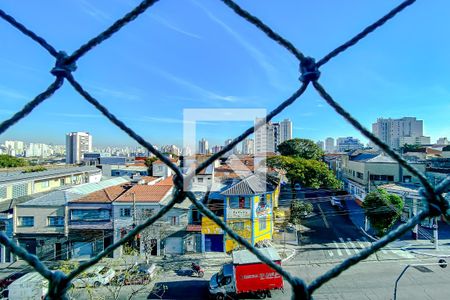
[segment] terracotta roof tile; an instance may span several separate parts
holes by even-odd
[[[133,202],[133,200],[137,202],[158,202],[164,199],[164,198],[171,190],[173,186],[165,185],[160,185],[156,184],[154,185],[136,185],[121,195],[116,199],[116,202]]]
[[[130,185],[126,184],[123,184],[119,185],[113,186],[94,192],[89,194],[81,198],[71,201],[72,202],[78,202],[101,203],[111,203],[128,189],[130,188]]]
[[[170,176],[166,178],[161,181],[160,181],[154,185],[163,186],[174,186],[173,179],[173,178],[174,177]]]

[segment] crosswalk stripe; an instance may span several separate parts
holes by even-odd
[[[360,252],[358,248],[356,246],[351,240],[350,238],[347,238],[348,241],[351,246],[355,252],[355,253],[359,253]]]
[[[351,255],[351,253],[347,247],[343,238],[340,237],[339,240],[341,241],[342,245],[343,246],[345,251],[346,251],[347,255]]]
[[[365,246],[361,240],[357,239],[357,242],[362,249],[363,249],[369,246],[370,244],[370,242],[368,246]]]
[[[332,257],[334,256],[334,253],[330,250],[328,250],[329,256]]]
[[[342,253],[340,249],[339,248],[338,244],[334,241],[333,242],[334,244],[337,252],[339,256],[342,256]]]

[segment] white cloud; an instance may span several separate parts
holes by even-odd
[[[108,87],[104,87],[96,85],[87,85],[87,86],[92,92],[92,93],[101,98],[113,98],[122,100],[133,101],[138,101],[142,100],[141,95],[140,97],[140,92],[138,89],[132,88],[128,90],[122,90],[112,89]],[[103,99],[98,99],[101,100]]]
[[[77,3],[79,3],[80,7],[82,11],[101,22],[110,21],[112,20],[112,17],[100,9],[96,8],[91,2],[83,0],[78,0]]]
[[[202,37],[198,35],[187,31],[177,26],[170,22],[166,19],[162,17],[160,17],[154,14],[153,13],[150,17],[162,25],[174,31],[189,37],[197,39],[202,39]]]
[[[194,0],[192,2],[202,10],[208,17],[211,20],[217,24],[221,27],[235,39],[243,48],[249,52],[250,56],[255,59],[255,60],[265,72],[267,77],[272,85],[278,88],[283,88],[275,76],[277,69],[273,66],[262,52],[256,47],[251,44],[237,32],[221,20],[205,7],[196,1]]]
[[[0,101],[3,100],[32,100],[27,96],[25,95],[19,91],[8,88],[0,85]]]

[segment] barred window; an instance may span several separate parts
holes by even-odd
[[[64,226],[64,217],[62,216],[49,216],[47,219],[47,225],[51,227],[59,227]]]
[[[6,186],[0,186],[0,199],[4,199],[7,198],[7,190]]]
[[[123,217],[131,217],[131,209],[129,208],[120,208],[120,216]]]
[[[21,227],[33,227],[34,225],[34,217],[32,216],[22,216],[18,217],[18,226]]]
[[[13,198],[17,198],[20,197],[25,196],[29,193],[27,193],[28,184],[26,183],[22,183],[24,184],[19,184],[13,185],[12,196]]]

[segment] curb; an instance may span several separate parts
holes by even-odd
[[[373,241],[377,241],[380,240],[376,238],[367,233],[362,227],[359,227],[362,233],[368,237],[369,238],[373,240]]]
[[[417,254],[422,255],[433,257],[439,257],[450,258],[450,254],[446,254],[442,255],[435,254],[423,252],[418,251],[414,250],[408,250],[409,252]]]

